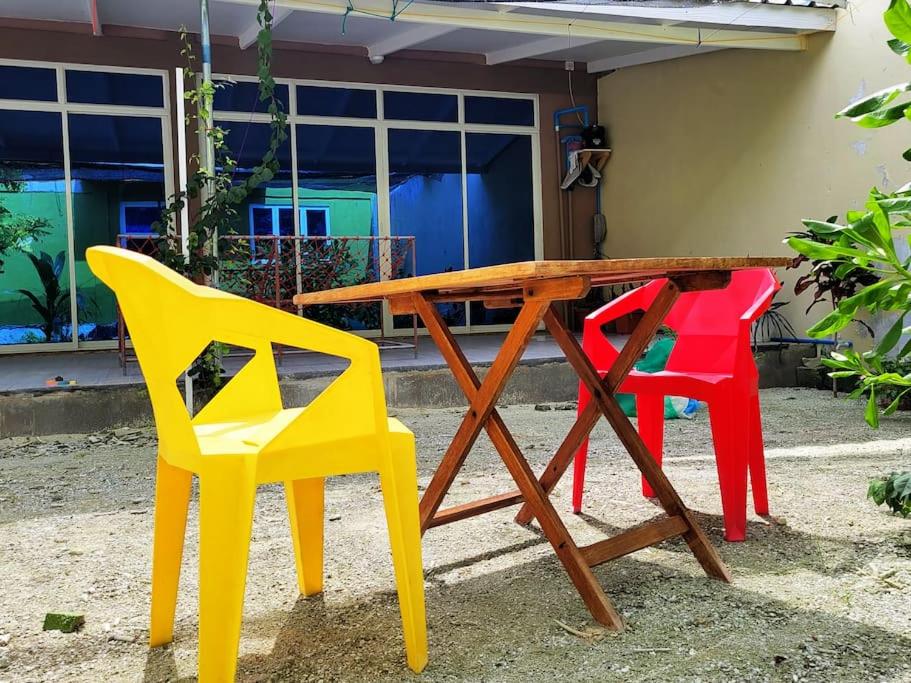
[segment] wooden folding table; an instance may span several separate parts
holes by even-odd
[[[622,629],[622,621],[590,568],[676,536],[682,536],[707,574],[725,581],[731,580],[727,568],[617,403],[614,395],[681,292],[722,288],[729,282],[731,271],[744,268],[785,266],[787,258],[663,258],[578,261],[541,261],[502,265],[346,287],[294,296],[296,305],[388,301],[393,314],[419,314],[468,401],[469,409],[420,502],[421,530],[522,503],[516,521],[527,524],[535,517],[595,620],[610,628]],[[579,447],[603,414],[652,488],[666,515],[607,539],[582,547],[577,546],[548,498]],[[536,477],[496,408],[496,403],[530,340],[542,321],[593,396],[589,406],[581,413],[540,478]],[[668,279],[620,352],[619,356],[603,380],[563,322],[553,303],[583,298],[593,286],[658,279]],[[480,301],[489,308],[519,308],[517,316],[484,380],[479,380],[435,306],[438,302]],[[443,500],[482,428],[486,430],[518,489],[462,505],[440,509]]]

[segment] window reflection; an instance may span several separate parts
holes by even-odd
[[[528,135],[468,133],[466,137],[467,171],[469,264],[473,267],[478,267],[525,261],[534,259],[534,225],[531,139]],[[513,308],[488,310],[479,302],[472,302],[471,325],[513,322],[516,312]]]
[[[70,289],[67,251],[66,202],[61,115],[57,113],[0,110],[0,232],[5,253],[0,254],[0,345],[67,341],[71,339]]]
[[[417,255],[417,275],[464,270],[464,237],[463,232],[461,139],[458,131],[435,131],[390,129],[389,134],[389,152],[391,231],[393,235],[407,235],[415,237]],[[438,306],[448,325],[464,325],[466,321],[464,303],[447,304]],[[396,320],[396,326],[407,327],[411,325],[410,315]]]
[[[378,237],[377,186],[374,128],[320,125],[298,125],[296,133],[298,160],[298,188],[301,234],[316,238],[334,238],[308,242],[301,261],[301,287],[304,292],[379,280],[384,261],[388,264],[389,252],[374,241],[336,238]],[[381,307],[375,304],[358,304],[347,306],[312,306],[304,310],[304,316],[351,330],[380,329]]]
[[[67,70],[65,76],[67,102],[79,103],[143,106],[156,107],[164,107],[162,77],[158,75],[97,71]]]
[[[68,118],[73,202],[79,337],[81,341],[117,339],[117,311],[113,293],[94,276],[86,263],[85,252],[88,247],[101,244],[113,245],[118,243],[118,234],[132,235],[130,246],[142,246],[152,232],[152,224],[160,218],[165,200],[165,191],[161,120],[157,118],[70,114]]]

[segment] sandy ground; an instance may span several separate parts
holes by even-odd
[[[299,598],[281,488],[263,487],[257,500],[238,677],[250,681],[526,681],[530,680],[715,681],[911,681],[911,521],[893,517],[863,498],[868,477],[911,465],[911,415],[887,418],[878,433],[864,426],[860,406],[815,391],[782,389],[762,392],[773,522],[750,516],[747,543],[729,544],[721,540],[720,506],[706,414],[667,424],[667,473],[719,548],[735,579],[729,586],[706,578],[682,541],[670,541],[594,570],[628,623],[623,633],[606,633],[593,622],[542,536],[511,521],[514,508],[429,531],[423,542],[431,661],[419,678],[406,669],[377,478],[371,475],[334,478],[327,485],[326,591],[312,599]],[[170,681],[193,679],[196,653],[196,507],[191,512],[174,645],[149,651],[146,647],[154,451],[152,432],[0,441],[0,681]],[[655,508],[639,496],[634,468],[603,424],[595,431],[584,515],[564,517],[580,544],[591,542],[655,515]],[[574,412],[510,405],[502,413],[534,465],[540,469],[571,424]],[[397,413],[417,433],[420,483],[425,486],[460,419],[462,411],[448,409]],[[447,500],[455,504],[513,487],[488,441],[483,436]],[[86,625],[79,633],[41,632],[43,616],[48,610],[85,613]],[[569,510],[569,476],[554,492],[557,509]]]

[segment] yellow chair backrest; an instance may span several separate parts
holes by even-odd
[[[113,247],[93,247],[87,250],[87,260],[94,274],[115,292],[149,391],[163,456],[175,465],[188,466],[201,455],[192,425],[243,421],[248,418],[280,412],[282,406],[272,348],[273,342],[349,359],[350,366],[296,418],[293,428],[281,433],[263,452],[291,447],[302,432],[315,433],[331,428],[334,440],[389,433],[377,346],[363,338],[227,293],[193,283],[145,255]],[[212,340],[250,349],[256,354],[192,420],[189,415],[176,381]]]

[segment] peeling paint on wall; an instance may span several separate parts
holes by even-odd
[[[850,99],[849,104],[853,104],[858,101],[865,97],[867,85],[865,79],[861,79],[858,88],[855,93]]]
[[[858,156],[864,156],[867,150],[868,144],[866,140],[857,140],[851,144],[851,147],[855,152]]]
[[[888,172],[884,163],[876,166],[876,171],[880,176],[880,183],[879,188],[884,191],[888,189],[891,182]]]

